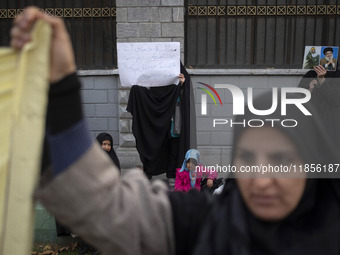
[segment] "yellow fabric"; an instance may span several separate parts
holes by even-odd
[[[32,33],[32,41],[26,45],[19,53],[9,48],[0,48],[0,114],[1,118],[0,125],[0,255],[20,255],[31,254],[33,235],[34,211],[33,192],[39,176],[41,152],[44,130],[48,88],[49,52],[51,29],[49,25],[40,21],[36,25]]]

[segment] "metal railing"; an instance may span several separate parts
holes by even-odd
[[[185,7],[186,11],[185,19],[185,54],[186,64],[196,67],[207,68],[302,68],[304,49],[305,45],[331,45],[339,46],[340,42],[339,29],[340,2],[335,0],[215,0],[188,0]]]
[[[9,31],[14,17],[22,12],[25,7],[32,5],[38,6],[43,11],[50,15],[54,15],[64,19],[67,29],[71,37],[75,53],[75,57],[78,69],[111,69],[117,67],[116,44],[116,13],[115,0],[94,0],[90,1],[82,0],[35,0],[31,1],[27,0],[16,1],[10,0],[2,0],[0,3],[0,45],[5,46],[9,45]]]

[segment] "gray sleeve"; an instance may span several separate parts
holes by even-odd
[[[98,145],[93,144],[87,152],[64,172],[45,184],[41,184],[36,193],[37,199],[64,225],[106,254],[131,254],[135,255],[142,254],[151,255],[155,254],[170,255],[174,254],[174,242],[171,209],[166,185],[161,181],[156,181],[151,184],[141,169],[132,169],[121,177],[118,171],[111,161]]]

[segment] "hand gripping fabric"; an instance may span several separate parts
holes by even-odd
[[[32,41],[24,46],[20,52],[9,48],[0,48],[0,114],[1,118],[0,125],[0,255],[20,255],[31,254],[33,235],[34,209],[33,192],[39,176],[42,144],[45,126],[45,119],[48,90],[49,57],[51,29],[48,24],[39,21],[35,26],[32,32]]]

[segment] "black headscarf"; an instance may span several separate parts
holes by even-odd
[[[110,157],[115,165],[116,165],[119,170],[121,171],[120,164],[119,160],[113,148],[113,139],[111,135],[107,133],[100,133],[96,138],[96,139],[102,146],[103,141],[107,140],[110,141],[111,145],[111,150],[108,152],[107,152]]]
[[[173,209],[176,240],[176,248],[177,254],[192,254],[202,255],[213,254],[231,254],[236,255],[261,254],[340,254],[340,179],[308,179],[304,193],[298,205],[292,213],[282,220],[275,222],[266,222],[255,217],[246,206],[242,198],[235,179],[229,178],[226,183],[223,192],[212,201],[205,198],[194,199],[201,195],[191,193],[185,197],[170,193],[170,199]],[[294,119],[298,120],[298,126],[293,128],[277,127],[289,137],[297,147],[301,157],[305,163],[339,163],[339,159],[335,154],[334,147],[328,138],[316,112],[310,104],[304,104],[313,116],[306,116],[293,106],[287,107],[287,115],[282,117],[279,109],[269,116],[258,116],[251,113],[247,109],[244,116],[237,116],[235,122],[253,119]],[[255,109],[269,109],[271,105],[271,92],[258,98],[254,102]],[[239,125],[235,125],[233,155],[240,137],[246,129]],[[198,236],[192,236],[184,242],[186,236],[179,234],[183,231],[190,232],[194,227]],[[186,225],[178,218],[190,218],[191,226]],[[197,214],[187,215],[196,210]],[[189,201],[195,201],[195,205]]]

